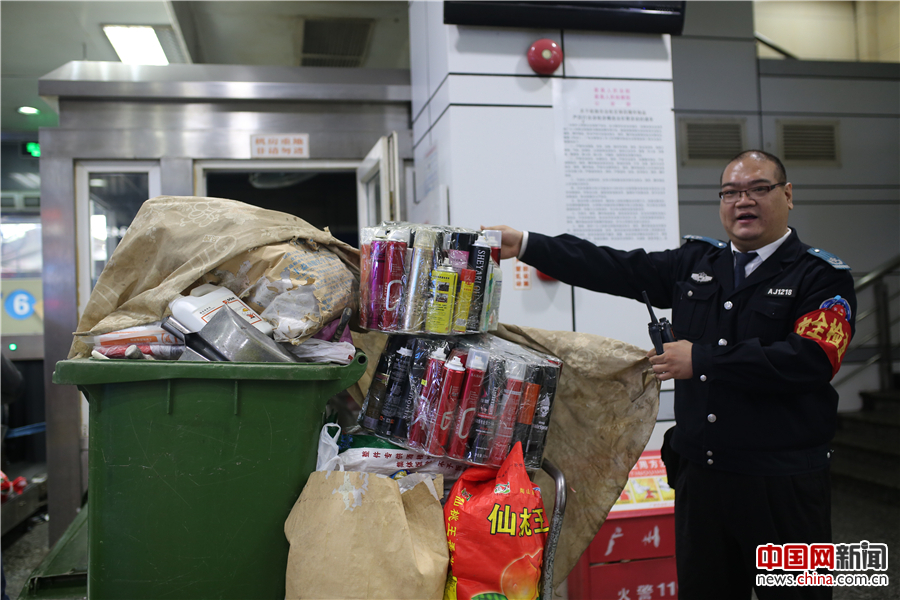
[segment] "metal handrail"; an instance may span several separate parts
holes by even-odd
[[[859,292],[873,285],[876,281],[881,279],[892,271],[900,269],[900,255],[897,255],[876,268],[863,277],[856,281],[854,287],[855,291]]]
[[[755,39],[764,45],[778,52],[784,56],[788,59],[798,60],[798,57],[778,45],[773,41],[765,36],[755,31]]]
[[[854,289],[857,293],[871,286],[876,286],[875,295],[875,306],[871,309],[859,314],[856,320],[857,325],[865,319],[873,315],[878,317],[879,323],[874,333],[861,340],[856,340],[851,345],[852,349],[860,348],[865,344],[875,338],[879,338],[879,352],[872,356],[864,363],[833,384],[838,386],[855,377],[873,365],[879,363],[879,370],[880,386],[883,392],[893,388],[890,362],[892,362],[891,352],[890,329],[900,321],[900,316],[890,321],[889,314],[889,306],[890,302],[900,296],[900,292],[889,296],[884,285],[884,278],[900,268],[900,254],[876,267],[876,268],[855,282]]]

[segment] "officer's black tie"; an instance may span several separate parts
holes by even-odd
[[[735,284],[734,287],[737,288],[742,285],[746,278],[745,273],[747,264],[759,255],[755,252],[750,252],[746,253],[734,252],[734,280]]]

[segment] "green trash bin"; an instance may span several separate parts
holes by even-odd
[[[53,383],[77,385],[89,398],[89,410],[88,597],[92,599],[284,599],[288,546],[282,526],[314,467],[325,404],[330,397],[355,383],[365,371],[366,355],[360,351],[348,366],[266,363],[69,360],[57,363]]]

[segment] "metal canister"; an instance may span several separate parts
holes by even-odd
[[[448,250],[448,254],[451,266],[458,271],[467,268],[471,244],[476,241],[478,234],[474,232],[455,232],[450,235],[450,246]]]
[[[500,466],[508,454],[524,385],[524,378],[526,367],[525,363],[513,362],[508,366],[506,384],[502,395],[500,411],[497,419],[494,438],[488,461],[491,466]]]
[[[393,430],[409,387],[409,381],[408,377],[413,349],[414,341],[409,341],[406,346],[399,348],[396,354],[395,363],[391,373],[386,396],[377,426],[377,432],[383,435],[389,435]]]
[[[439,266],[432,271],[431,288],[431,296],[428,301],[428,307],[426,315],[426,331],[437,334],[450,334],[451,326],[454,315],[454,308],[457,278],[457,274],[453,268],[448,266]]]
[[[400,320],[399,316],[403,291],[403,284],[405,272],[405,263],[407,242],[390,240],[386,242],[383,292],[384,296],[380,322],[380,328],[384,331],[394,331],[398,329]]]
[[[470,269],[463,269],[459,271],[459,281],[456,302],[455,315],[452,327],[452,332],[461,334],[466,333],[468,324],[468,318],[470,309],[475,278],[475,271]]]
[[[421,331],[425,326],[426,304],[437,235],[433,229],[421,228],[416,230],[407,282],[407,290],[403,297],[403,303],[401,327],[403,331],[412,332]]]

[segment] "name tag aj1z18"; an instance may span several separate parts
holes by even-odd
[[[790,288],[769,288],[766,294],[768,296],[793,296],[794,290]]]

